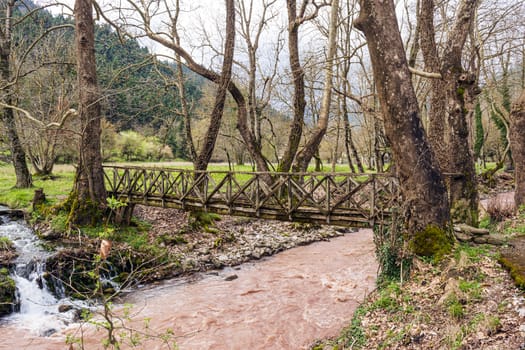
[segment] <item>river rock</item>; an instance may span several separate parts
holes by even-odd
[[[61,237],[60,233],[50,228],[48,228],[38,233],[40,237],[40,238],[46,240],[55,240]]]
[[[454,232],[454,234],[459,241],[462,242],[468,242],[472,240],[472,236],[468,234],[461,232]]]
[[[223,280],[228,281],[232,281],[238,278],[239,277],[235,274],[233,274],[228,276]]]
[[[477,236],[475,237],[474,237],[473,241],[478,244],[486,244],[488,241],[488,236]]]
[[[487,243],[493,245],[502,245],[506,244],[506,240],[503,237],[495,236],[492,235],[487,237]]]
[[[56,329],[52,328],[48,329],[47,329],[40,332],[40,336],[43,337],[48,337],[56,333],[57,331]]]
[[[482,236],[488,235],[489,234],[489,230],[488,229],[480,228],[473,227],[465,224],[459,224],[453,227],[456,232],[461,232],[473,235]]]
[[[13,309],[16,301],[16,288],[15,283],[9,275],[8,270],[4,268],[0,268],[0,316],[6,315],[10,313]]]
[[[58,307],[58,312],[63,313],[67,312],[73,309],[73,306],[68,304],[60,304]]]

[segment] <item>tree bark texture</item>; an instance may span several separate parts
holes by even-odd
[[[222,71],[218,83],[213,110],[211,111],[210,124],[206,133],[202,147],[195,163],[195,170],[206,170],[214,150],[216,141],[219,131],[223,114],[226,96],[231,78],[235,43],[235,11],[234,0],[226,0],[226,36]]]
[[[464,222],[472,226],[478,226],[478,201],[477,180],[475,170],[475,162],[470,142],[468,122],[467,118],[469,111],[466,104],[467,96],[476,82],[474,75],[464,71],[462,67],[462,55],[466,40],[474,19],[479,0],[466,0],[461,3],[454,27],[447,42],[443,56],[443,62],[441,72],[446,84],[447,122],[449,130],[447,134],[448,138],[446,141],[449,158],[447,172],[461,174],[457,177],[452,176],[450,180],[450,204],[453,211],[453,219]]]
[[[441,79],[431,79],[430,84],[431,88],[430,103],[428,114],[429,123],[427,132],[429,141],[432,147],[442,169],[445,169],[448,159],[447,145],[445,143],[446,117],[446,99],[445,82]],[[421,0],[418,16],[418,25],[420,32],[420,46],[425,65],[426,72],[440,72],[441,65],[435,37],[434,16],[434,0]]]
[[[301,65],[298,45],[299,37],[298,33],[300,25],[297,18],[297,11],[296,0],[287,0],[288,22],[288,37],[289,59],[291,71],[293,79],[294,92],[293,97],[293,119],[290,127],[290,131],[287,146],[284,154],[278,167],[278,171],[286,172],[290,170],[301,141],[303,127],[306,102],[305,98],[304,71]]]
[[[476,226],[478,221],[478,202],[477,181],[475,171],[475,163],[470,142],[468,122],[467,118],[470,112],[467,107],[466,100],[468,93],[477,90],[472,88],[477,82],[474,76],[464,71],[462,67],[462,54],[469,31],[475,18],[475,12],[480,0],[465,0],[461,2],[453,28],[448,33],[441,59],[439,56],[435,36],[433,17],[435,8],[433,0],[422,0],[420,12],[418,18],[421,32],[420,39],[426,70],[433,72],[440,71],[442,78],[431,80],[431,104],[429,114],[429,137],[431,144],[437,155],[442,171],[453,174],[449,181],[450,205],[452,209],[452,215],[455,220],[465,222],[470,225]],[[469,96],[472,100],[476,96]]]
[[[32,186],[32,178],[27,165],[25,151],[23,147],[16,127],[14,111],[10,108],[4,108],[0,111],[3,124],[6,129],[8,142],[10,147],[11,155],[16,177],[16,183],[15,187],[20,188],[28,188]],[[0,28],[0,82],[3,86],[1,98],[5,104],[11,106],[13,101],[12,95],[13,91],[11,83],[11,54],[12,16],[12,12],[15,2],[10,0],[5,6],[4,14],[5,16],[2,20],[3,28]]]
[[[371,58],[375,82],[383,115],[386,136],[391,144],[393,156],[406,211],[408,233],[413,234],[426,230],[430,227],[445,229],[449,223],[449,208],[446,190],[441,172],[434,154],[428,142],[421,122],[417,99],[414,91],[403,45],[397,22],[393,1],[371,0],[360,0],[361,9],[359,17],[355,20],[355,26],[365,33]]]
[[[510,144],[514,160],[515,167],[514,171],[515,181],[515,202],[517,208],[525,204],[525,88],[516,102],[512,106],[510,117]]]
[[[90,200],[92,204],[102,208],[105,204],[107,195],[104,182],[100,141],[101,129],[100,122],[101,118],[100,97],[97,81],[94,40],[93,0],[76,0],[74,9],[75,19],[75,39],[77,59],[77,74],[79,93],[78,113],[80,118],[81,129],[80,152],[79,162],[74,187],[80,203]]]
[[[314,155],[318,150],[320,144],[326,132],[328,126],[332,96],[333,80],[333,66],[337,48],[336,39],[339,9],[339,0],[332,0],[331,5],[331,11],[329,27],[327,60],[324,69],[325,78],[320,112],[318,122],[311,136],[299,153],[296,156],[294,171],[306,171],[311,160]]]

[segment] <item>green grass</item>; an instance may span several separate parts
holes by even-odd
[[[17,189],[13,187],[16,183],[16,179],[13,166],[4,164],[0,166],[0,203],[8,206],[12,208],[29,209],[36,188],[43,188],[47,200],[49,204],[57,203],[63,200],[71,190],[74,177],[74,168],[70,165],[57,165],[53,175],[53,179],[45,179],[33,176],[33,188],[25,189]]]
[[[14,248],[13,242],[7,237],[2,237],[4,236],[0,237],[0,251],[4,251],[13,250]]]
[[[475,263],[480,261],[484,256],[491,256],[492,254],[487,246],[482,246],[480,245],[476,246],[472,246],[468,244],[462,243],[454,252],[455,261],[459,261],[462,252],[464,252],[471,262]]]
[[[482,289],[480,283],[476,281],[472,281],[464,280],[463,279],[459,281],[459,290],[464,293],[467,294],[468,300],[477,301],[481,300],[482,294],[481,296]]]
[[[447,310],[448,314],[453,318],[457,320],[462,319],[465,315],[465,311],[463,306],[454,294],[449,299],[445,301],[445,303]]]

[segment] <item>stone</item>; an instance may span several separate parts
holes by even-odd
[[[43,337],[48,337],[56,333],[57,331],[56,329],[52,328],[45,330],[39,333]]]
[[[41,239],[48,240],[55,240],[59,238],[60,238],[60,233],[50,228],[48,228],[43,231],[39,232],[39,235]]]
[[[478,244],[486,244],[488,240],[488,237],[486,236],[478,236],[474,237],[473,241]]]
[[[504,238],[495,236],[488,236],[487,239],[487,243],[493,245],[502,245],[506,244],[506,240]]]
[[[73,306],[68,304],[60,304],[58,307],[58,312],[63,313],[67,312],[73,309]]]
[[[454,231],[458,231],[469,234],[482,236],[487,235],[489,234],[489,230],[487,229],[473,227],[465,224],[459,224],[454,226]]]
[[[468,242],[472,240],[472,236],[466,233],[460,232],[454,232],[455,237],[460,241],[463,242]]]
[[[228,276],[223,280],[228,281],[232,281],[238,278],[239,277],[235,274],[233,274]]]

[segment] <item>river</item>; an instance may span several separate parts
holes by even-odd
[[[305,349],[317,339],[336,336],[342,328],[348,325],[356,308],[366,295],[374,289],[377,266],[374,256],[373,236],[371,230],[362,230],[323,242],[319,242],[291,249],[261,260],[236,267],[202,274],[189,280],[185,279],[173,279],[138,289],[124,296],[123,303],[133,305],[126,326],[148,334],[163,332],[170,328],[179,349]],[[65,343],[67,333],[79,337],[80,325],[74,324],[47,337],[42,337],[20,323],[4,322],[0,326],[0,349],[70,349]],[[102,349],[101,340],[106,334],[90,325],[84,325],[81,330],[86,349]],[[135,348],[141,349],[169,349],[158,339],[146,339],[142,338],[142,343]],[[116,305],[114,312],[122,314],[122,305]],[[126,336],[124,342],[130,338]]]

